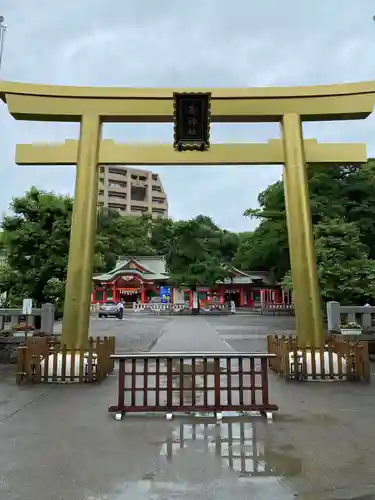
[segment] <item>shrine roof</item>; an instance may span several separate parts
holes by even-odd
[[[168,279],[169,275],[166,269],[166,262],[163,256],[121,256],[118,260],[114,269],[106,273],[94,275],[92,280],[99,281],[110,281],[124,274],[136,274],[144,280],[157,280]]]
[[[250,277],[250,274],[244,271],[237,269],[239,268],[231,267],[231,272],[235,275],[239,276]]]
[[[139,276],[142,280],[149,281],[168,280],[169,276],[165,259],[163,256],[122,256],[118,258],[115,268],[107,273],[97,274],[93,276],[93,281],[106,282],[110,282],[122,276],[131,274]],[[254,279],[265,278],[265,281],[273,281],[271,273],[264,271],[243,271],[231,266],[230,271],[236,283],[237,279],[239,283],[252,283]]]

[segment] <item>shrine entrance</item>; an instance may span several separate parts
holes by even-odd
[[[238,307],[243,304],[241,304],[241,299],[240,292],[238,291],[233,291],[225,293],[225,301],[228,302],[232,301],[235,303],[236,307]]]
[[[123,301],[125,306],[132,307],[133,303],[137,302],[141,300],[141,295],[144,285],[142,281],[138,279],[134,279],[133,276],[124,276],[117,279],[114,283],[114,292],[116,301]]]
[[[324,332],[309,201],[306,163],[361,164],[367,160],[366,147],[362,144],[320,144],[313,140],[303,140],[302,121],[346,120],[366,118],[372,111],[375,101],[375,82],[324,86],[301,87],[183,90],[176,92],[172,89],[76,87],[33,85],[2,81],[0,85],[0,97],[7,105],[12,117],[22,120],[80,122],[80,135],[78,140],[69,140],[61,144],[39,144],[17,145],[15,162],[19,165],[77,165],[77,171],[62,332],[62,342],[70,346],[85,346],[88,338],[98,189],[99,165],[208,165],[283,165],[286,213],[295,303],[296,325],[300,345],[324,345]],[[173,144],[122,144],[109,140],[101,140],[101,125],[110,122],[175,122]],[[210,144],[210,122],[280,122],[281,139],[274,139],[262,144]]]
[[[140,290],[132,290],[126,289],[124,290],[119,290],[118,293],[118,299],[119,301],[123,301],[125,305],[133,306],[132,305],[132,304],[140,301],[141,293],[140,295]]]

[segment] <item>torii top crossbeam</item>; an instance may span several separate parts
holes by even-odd
[[[365,118],[372,112],[375,101],[375,81],[343,84],[293,87],[220,88],[208,89],[136,88],[56,86],[3,81],[0,85],[0,98],[7,103],[9,111],[14,118],[24,120],[51,121],[80,121],[82,115],[88,112],[98,114],[102,122],[173,122],[173,92],[211,92],[211,121],[216,122],[276,122],[289,113],[297,113],[303,121],[348,120]]]

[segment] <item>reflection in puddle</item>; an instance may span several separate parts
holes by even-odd
[[[231,497],[241,500],[257,499],[262,500],[292,500],[296,498],[295,493],[286,480],[286,477],[297,474],[301,471],[301,461],[293,458],[279,450],[278,455],[272,452],[267,442],[267,424],[259,419],[253,422],[240,420],[224,421],[219,425],[213,420],[195,419],[178,423],[172,422],[168,429],[167,438],[160,451],[160,456],[152,470],[142,476],[138,481],[128,482],[122,485],[116,500],[159,500],[168,498],[182,500],[226,500]],[[287,451],[293,451],[292,445]]]
[[[215,456],[224,462],[230,471],[237,473],[239,477],[260,476],[274,476],[278,477],[295,475],[302,471],[301,460],[293,457],[288,454],[276,453],[268,449],[266,443],[259,434],[262,429],[262,422],[224,422],[220,425],[205,422],[193,423],[183,423],[171,431],[160,453],[171,463],[177,454],[188,448],[192,448],[200,452],[204,451]]]

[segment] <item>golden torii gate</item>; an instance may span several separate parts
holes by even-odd
[[[116,144],[112,141],[101,141],[101,124],[105,122],[173,122],[173,92],[206,92],[206,89],[144,89],[52,86],[5,82],[0,82],[0,96],[15,119],[26,120],[80,122],[80,136],[78,141],[67,141],[63,144],[17,145],[16,160],[17,164],[77,164],[77,172],[63,322],[62,341],[71,346],[84,346],[88,335],[98,188],[98,164],[168,165],[206,165],[283,164],[287,222],[296,314],[297,331],[300,343],[319,346],[324,342],[322,313],[319,293],[308,190],[306,163],[362,163],[366,161],[366,147],[360,144],[319,144],[313,140],[303,140],[302,121],[364,119],[372,112],[375,100],[375,82],[325,86],[235,89],[215,89],[211,91],[211,122],[280,122],[282,141],[274,140],[264,144],[214,144],[205,153],[192,151],[178,152],[168,145],[149,145],[144,146]]]

